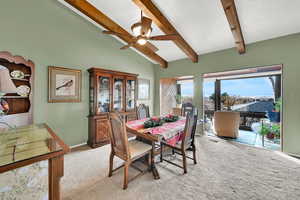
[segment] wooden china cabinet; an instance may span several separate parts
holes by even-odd
[[[118,112],[124,115],[127,121],[136,119],[136,111],[137,85],[137,74],[134,74],[122,72],[103,69],[97,68],[92,68],[87,71],[90,73],[90,102],[89,126],[89,130],[88,145],[93,148],[101,146],[109,143],[109,129],[108,122],[109,113],[114,112]]]

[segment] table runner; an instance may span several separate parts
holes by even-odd
[[[150,119],[151,118],[147,118],[139,120],[129,121],[126,125],[130,128],[140,132],[146,133],[146,132],[154,135],[158,135],[163,139],[167,141],[167,143],[174,146],[177,142],[181,140],[181,136],[185,126],[185,121],[186,121],[185,117],[179,117],[179,121],[169,123],[165,123],[161,126],[150,128],[144,129],[144,122]]]

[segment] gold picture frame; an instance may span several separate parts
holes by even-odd
[[[70,102],[81,102],[82,73],[81,70],[71,69],[62,67],[50,66],[48,68],[48,101],[49,103]]]

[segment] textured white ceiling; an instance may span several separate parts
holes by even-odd
[[[200,56],[205,53],[212,52],[228,48],[234,47],[234,41],[227,21],[220,0],[152,0],[184,38]],[[300,0],[235,0],[241,26],[246,44],[290,34],[300,32]],[[130,32],[130,26],[140,20],[140,9],[130,0],[87,0],[92,4],[128,31]],[[158,54],[168,61],[171,61],[188,57],[173,43],[168,41],[151,42],[159,48]],[[152,35],[164,34],[154,24]]]

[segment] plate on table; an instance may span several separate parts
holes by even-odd
[[[24,97],[27,97],[30,91],[30,87],[26,85],[22,85],[18,87],[17,88],[17,94]]]

